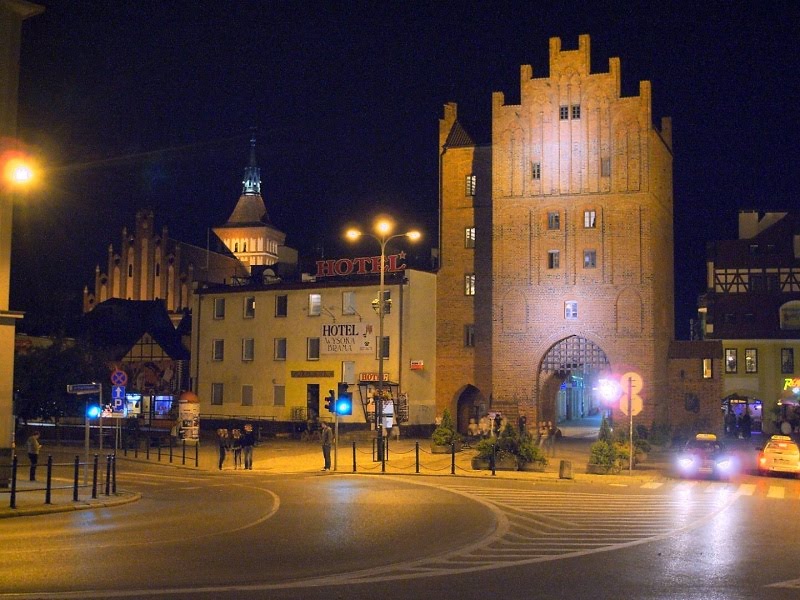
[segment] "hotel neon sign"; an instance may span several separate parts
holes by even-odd
[[[316,262],[317,269],[316,277],[347,276],[353,274],[359,275],[376,274],[380,274],[380,256],[364,257],[322,260]],[[406,269],[406,265],[399,262],[405,260],[406,256],[405,252],[401,252],[397,254],[387,255],[385,258],[384,273],[399,272]]]

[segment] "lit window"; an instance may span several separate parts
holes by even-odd
[[[601,177],[610,177],[611,173],[611,162],[610,158],[601,158]]]
[[[471,174],[466,176],[465,183],[465,196],[474,196],[476,191],[476,184],[477,180],[476,175]]]
[[[725,372],[730,374],[731,373],[737,373],[738,369],[737,349],[727,348],[725,351]]]
[[[475,233],[475,227],[466,227],[465,230],[465,248],[475,248],[475,240],[476,242]]]
[[[596,210],[585,210],[584,213],[584,228],[596,228]]]
[[[246,338],[242,340],[242,361],[250,361],[254,360],[254,338]]]
[[[465,296],[475,296],[475,284],[476,280],[475,278],[475,274],[465,274]]]
[[[475,341],[474,337],[475,335],[474,324],[469,324],[464,326],[464,347],[475,347]]]
[[[288,295],[278,295],[275,299],[275,317],[286,317],[288,313]]]
[[[356,314],[355,292],[351,291],[342,292],[342,315],[352,315]]]
[[[704,358],[702,362],[702,371],[703,379],[710,379],[713,377],[712,364],[712,358]]]
[[[781,374],[794,374],[794,359],[793,348],[781,348]]]
[[[274,360],[286,360],[287,356],[287,342],[286,338],[274,338]]]
[[[313,293],[308,295],[308,316],[319,316],[321,313],[321,295],[319,294]]]
[[[223,383],[211,383],[211,399],[210,401],[211,405],[223,405]]]
[[[558,269],[560,265],[560,252],[557,250],[549,250],[548,253],[548,269]]]
[[[547,226],[548,230],[560,230],[560,212],[548,212],[548,217]]]
[[[214,319],[223,319],[225,315],[225,298],[214,298]]]
[[[307,338],[307,360],[319,360],[320,356],[320,338],[315,337],[313,338]]]
[[[242,406],[253,406],[253,385],[242,385],[242,398],[241,402]]]
[[[588,269],[592,268],[596,268],[596,250],[584,250],[584,260],[583,262],[584,268]]]
[[[217,361],[222,361],[224,358],[224,340],[220,339],[214,339],[212,342],[212,360]]]
[[[576,320],[578,317],[578,303],[575,301],[569,301],[565,302],[564,313],[565,319],[570,320]]]
[[[574,119],[580,119],[581,113],[581,109],[580,104],[575,104],[571,106],[571,118]]]
[[[757,349],[751,349],[745,349],[745,373],[758,373],[758,353]]]
[[[540,180],[541,178],[541,163],[539,162],[533,162],[532,165],[532,179],[536,180]]]
[[[559,109],[560,120],[568,120],[569,118],[569,107],[565,105],[561,105]]]
[[[244,301],[244,318],[254,318],[255,314],[255,297],[251,296],[247,296]]]

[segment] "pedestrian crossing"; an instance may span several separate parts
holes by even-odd
[[[494,532],[474,544],[444,555],[340,576],[351,582],[421,577],[433,574],[453,574],[549,561],[618,549],[659,539],[699,526],[732,505],[737,499],[736,494],[692,494],[685,496],[678,491],[665,489],[662,482],[642,483],[643,491],[626,490],[603,493],[579,491],[571,486],[556,486],[562,489],[535,487],[526,488],[477,485],[461,480],[437,485],[481,503],[494,513],[497,525]]]
[[[783,484],[759,482],[758,484],[747,483],[706,481],[691,481],[669,482],[657,481],[642,483],[639,488],[649,490],[659,490],[664,491],[670,489],[687,492],[692,491],[705,494],[728,493],[739,496],[751,496],[775,499],[800,500],[800,485],[787,482]]]

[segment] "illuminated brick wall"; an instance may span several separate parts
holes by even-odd
[[[520,104],[507,103],[503,92],[492,95],[491,169],[485,178],[491,187],[490,209],[474,214],[479,239],[491,240],[491,250],[475,251],[473,260],[461,250],[463,239],[457,237],[469,208],[457,205],[464,202],[464,175],[470,158],[465,148],[442,153],[442,266],[439,277],[439,343],[454,367],[470,364],[467,351],[462,362],[457,361],[458,319],[469,318],[468,304],[458,297],[464,274],[471,269],[480,274],[482,266],[469,261],[488,261],[491,270],[478,277],[474,306],[492,312],[476,316],[476,330],[491,336],[490,346],[475,349],[471,372],[453,371],[455,379],[436,391],[441,405],[457,408],[459,384],[472,383],[498,408],[515,418],[519,410],[527,413],[529,421],[548,414],[554,401],[550,377],[538,370],[549,348],[569,336],[578,335],[603,348],[613,370],[636,370],[644,378],[642,422],[648,424],[664,415],[667,383],[667,351],[674,329],[671,125],[665,118],[658,131],[652,126],[650,82],[640,82],[638,96],[621,98],[619,58],[611,58],[608,73],[590,73],[589,36],[580,36],[577,50],[562,51],[558,38],[550,39],[550,70],[548,77],[534,78],[531,66],[521,66]],[[577,319],[565,319],[566,302],[577,302]],[[479,178],[474,200],[477,207],[483,202]],[[594,211],[594,224],[586,227],[586,213]],[[442,311],[452,293],[453,311]],[[440,382],[447,371],[440,359]],[[479,375],[479,371],[490,378],[489,385]],[[440,147],[447,134],[440,131]],[[448,122],[448,108],[441,129]]]

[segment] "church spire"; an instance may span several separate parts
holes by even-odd
[[[260,170],[257,165],[255,145],[256,143],[255,128],[253,128],[250,142],[251,146],[249,165],[245,168],[243,182],[242,195],[261,195],[261,187]]]

